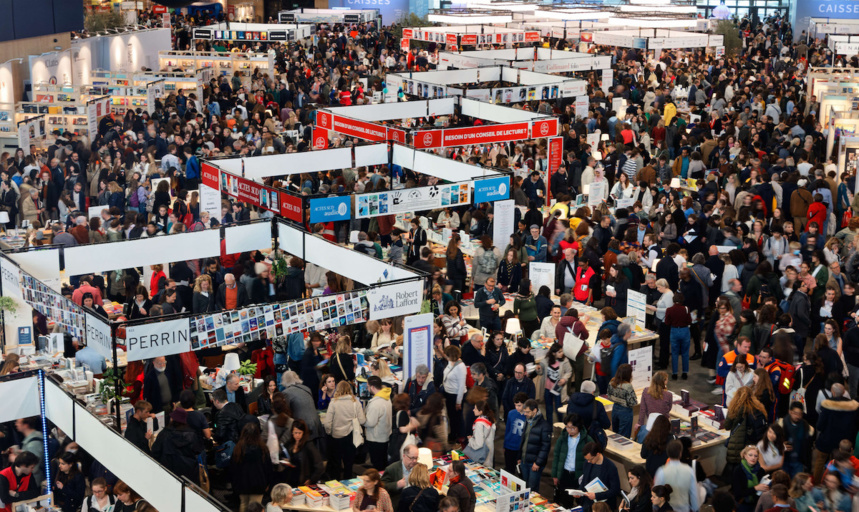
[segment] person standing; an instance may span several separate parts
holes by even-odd
[[[392,411],[390,399],[391,388],[383,385],[381,378],[377,376],[372,376],[367,379],[368,388],[373,397],[369,402],[366,408],[366,419],[364,424],[366,431],[366,443],[373,467],[381,471],[387,466],[388,443],[392,429]]]
[[[488,277],[485,282],[485,286],[479,289],[474,296],[474,306],[478,308],[479,314],[480,326],[488,331],[501,331],[501,324],[499,314],[500,308],[506,301],[502,292],[496,288],[496,279],[493,277]]]
[[[461,358],[461,350],[452,344],[444,349],[444,355],[448,362],[443,374],[443,378],[442,389],[445,396],[449,421],[450,421],[450,435],[453,440],[457,440],[462,436],[463,428],[462,402],[466,391],[466,367]]]
[[[337,455],[329,458],[329,464],[326,468],[333,479],[350,479],[354,476],[353,468],[356,448],[353,442],[353,419],[357,418],[362,425],[367,421],[361,403],[356,400],[349,382],[343,381],[337,384],[334,396],[330,403],[322,425],[330,437],[329,444],[333,445],[329,453]]]
[[[670,329],[670,338],[672,361],[672,380],[677,380],[678,366],[678,360],[682,359],[682,380],[688,379],[689,361],[689,352],[691,337],[690,327],[692,323],[692,318],[688,307],[684,305],[684,298],[682,294],[678,292],[673,297],[674,304],[665,312],[664,324]]]
[[[582,420],[577,414],[569,414],[564,418],[565,430],[556,441],[553,454],[552,476],[555,487],[561,491],[559,501],[561,505],[571,509],[574,505],[572,498],[566,491],[580,488],[579,480],[584,470],[584,446],[593,440],[588,436]]]
[[[579,392],[583,381],[584,370],[586,355],[588,351],[588,345],[586,340],[590,337],[585,324],[587,317],[583,320],[579,318],[578,310],[574,308],[569,308],[559,320],[558,324],[555,329],[555,334],[557,342],[563,347],[565,340],[566,334],[569,333],[584,341],[575,358],[571,360],[575,390],[575,392]]]
[[[654,480],[654,485],[670,485],[671,489],[670,505],[676,512],[694,512],[699,510],[699,506],[696,479],[692,467],[680,461],[683,450],[682,441],[676,439],[669,442],[666,449],[668,460],[665,465],[657,470]]]
[[[542,472],[546,465],[551,447],[552,425],[540,414],[538,402],[532,398],[524,403],[523,412],[527,420],[522,439],[519,462],[521,474],[527,485],[533,492],[539,492],[539,485]]]
[[[608,490],[600,492],[588,492],[581,498],[579,503],[585,511],[590,511],[593,507],[594,503],[598,501],[603,502],[613,511],[617,508],[617,498],[621,490],[619,475],[617,468],[612,461],[608,460],[603,454],[604,447],[598,442],[592,441],[585,444],[583,451],[585,462],[580,482],[585,487],[598,478]]]

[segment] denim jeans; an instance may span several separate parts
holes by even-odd
[[[672,374],[678,374],[678,358],[682,355],[682,369],[683,373],[688,373],[689,363],[690,331],[690,327],[672,327],[670,333],[670,339],[672,359]]]
[[[550,423],[554,423],[554,415],[556,411],[560,408],[561,404],[561,399],[560,395],[556,395],[552,393],[548,390],[544,390],[544,398],[546,410],[546,418]],[[559,421],[562,421],[562,416],[560,412],[558,412]]]
[[[642,444],[647,435],[649,431],[647,430],[646,426],[642,425],[639,429],[637,433],[635,441],[640,444]]]
[[[615,404],[612,409],[612,430],[619,435],[629,438],[631,437],[633,422],[633,409],[628,407]]]
[[[532,469],[533,463],[527,464],[523,462],[520,466],[522,474],[522,478],[525,482],[528,488],[533,492],[539,492],[540,480],[544,468],[540,466],[538,471],[533,471]]]

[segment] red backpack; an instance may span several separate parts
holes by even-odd
[[[792,365],[778,360],[776,360],[765,368],[770,372],[776,368],[780,370],[780,377],[777,386],[776,392],[783,395],[789,395],[791,392],[795,378],[796,367]]]

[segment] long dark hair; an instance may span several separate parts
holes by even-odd
[[[561,350],[561,345],[556,342],[551,345],[551,346],[547,354],[547,360],[548,366],[554,365],[557,360],[555,356],[557,351]]]
[[[668,444],[671,429],[670,422],[666,416],[660,415],[655,420],[652,427],[643,441],[642,446],[654,453],[664,453]]]
[[[776,448],[779,455],[784,454],[784,448],[785,434],[783,428],[775,422],[768,427],[776,434],[776,440],[770,443],[768,435],[764,434],[762,441],[762,451],[767,451],[771,444]]]
[[[233,462],[240,462],[243,456],[252,446],[256,446],[264,453],[268,453],[266,445],[262,438],[259,422],[248,423],[243,427],[233,452],[232,457]]]
[[[475,407],[481,411],[482,415],[486,417],[493,425],[496,421],[495,415],[493,411],[486,400],[481,400],[474,404]]]
[[[294,450],[296,452],[300,451],[303,447],[309,440],[309,429],[305,421],[300,419],[295,419],[292,426],[293,430],[297,429],[303,432],[301,440],[297,441],[295,445]]]
[[[638,495],[643,495],[642,491],[646,490],[650,490],[652,486],[652,478],[643,465],[637,465],[632,467],[628,472],[634,476],[639,480],[639,490]]]

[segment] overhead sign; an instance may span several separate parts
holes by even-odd
[[[412,281],[373,288],[367,294],[369,306],[369,314],[370,320],[376,320],[398,316],[408,315],[419,312],[422,300],[423,280],[419,279]]]
[[[188,319],[179,319],[177,320],[157,322],[149,324],[130,326],[126,328],[126,349],[128,362],[187,352],[191,350]]]
[[[219,190],[220,185],[220,171],[217,167],[205,162],[201,162],[201,183],[205,186]]]
[[[111,328],[105,321],[87,312],[85,315],[86,329],[86,345],[92,347],[98,354],[107,359],[111,359],[113,355],[112,348]]]
[[[542,120],[532,122],[532,138],[537,138],[550,137],[558,135],[558,121],[557,117],[552,119]]]
[[[281,213],[280,208],[280,191],[272,188],[266,187],[250,180],[236,176],[226,172],[221,172],[221,182],[220,191],[239,200],[275,213]]]
[[[504,200],[510,197],[510,181],[509,176],[504,175],[498,177],[474,181],[474,204]]]
[[[290,220],[300,223],[303,221],[302,214],[302,198],[290,194],[285,192],[281,192],[280,197],[281,201],[280,212],[282,216]]]
[[[528,139],[529,123],[519,123],[462,128],[450,129],[443,130],[443,136],[442,143],[444,147],[499,142]]]
[[[319,198],[310,199],[310,222],[311,224],[345,220],[351,219],[351,195],[342,196]]]

